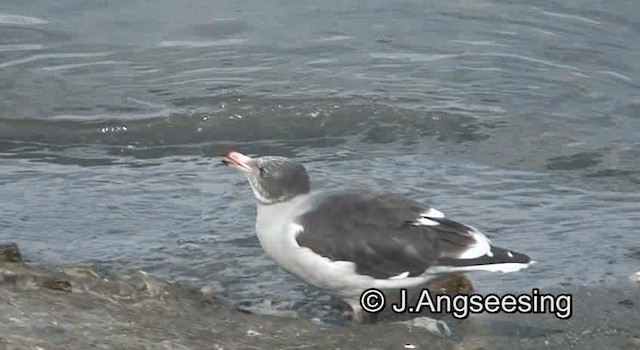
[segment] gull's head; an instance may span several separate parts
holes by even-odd
[[[310,189],[310,181],[307,173],[303,165],[285,157],[267,156],[253,158],[234,151],[230,151],[222,155],[222,162],[227,165],[241,170],[247,178],[254,194],[258,202],[262,204],[271,204],[286,201],[299,195],[309,193]]]

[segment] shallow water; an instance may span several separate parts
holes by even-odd
[[[268,4],[258,1],[132,3],[118,0],[101,6],[66,0],[54,2],[3,1],[0,9],[0,241],[17,241],[28,259],[48,264],[87,263],[109,274],[140,267],[159,276],[211,287],[233,302],[259,309],[269,300],[278,308],[297,310],[306,317],[334,318],[327,297],[282,272],[262,251],[253,233],[254,205],[248,186],[237,174],[221,166],[214,155],[229,146],[248,153],[296,156],[306,163],[316,186],[364,184],[403,192],[487,233],[494,243],[530,254],[538,263],[522,273],[505,275],[471,274],[481,292],[529,291],[534,287],[555,289],[610,285],[634,288],[627,276],[640,268],[640,246],[637,238],[640,215],[640,41],[640,5],[634,2],[542,1],[533,6],[524,1],[462,1],[445,3],[409,1]]]

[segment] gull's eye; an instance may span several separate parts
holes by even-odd
[[[259,168],[260,177],[264,178],[268,176],[269,173],[267,169],[268,168],[262,167]]]

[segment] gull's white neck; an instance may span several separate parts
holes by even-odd
[[[290,239],[287,234],[290,229],[291,220],[302,213],[305,207],[304,203],[308,200],[309,194],[303,194],[295,197],[287,201],[283,202],[265,205],[258,202],[257,207],[256,232],[258,238],[263,248],[271,255],[279,253],[277,247],[281,247],[285,240]]]
[[[298,215],[303,203],[308,199],[309,195],[307,194],[302,194],[284,202],[269,204],[263,204],[258,201],[257,208],[256,230],[259,236],[265,231],[281,230],[283,225],[289,222],[294,216]]]

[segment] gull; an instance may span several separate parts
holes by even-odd
[[[290,158],[274,156],[250,157],[234,150],[223,154],[223,163],[240,170],[246,177],[257,202],[257,215],[255,229],[260,243],[265,252],[285,270],[304,281],[343,301],[351,307],[353,321],[362,321],[364,312],[360,304],[360,297],[364,291],[373,288],[385,291],[391,291],[423,285],[444,275],[477,270],[500,272],[515,272],[534,263],[529,256],[507,249],[493,246],[488,238],[474,227],[451,220],[440,211],[399,194],[368,189],[335,188],[311,191],[310,179],[304,166]]]

